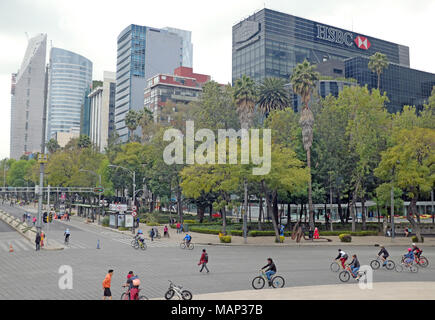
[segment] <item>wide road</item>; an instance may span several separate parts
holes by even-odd
[[[278,273],[286,279],[286,286],[301,286],[331,284],[339,284],[338,275],[329,270],[330,263],[337,254],[337,246],[263,247],[241,246],[199,246],[190,251],[180,249],[176,243],[163,239],[152,242],[147,241],[149,246],[146,251],[132,249],[130,245],[131,237],[95,226],[84,224],[78,221],[51,223],[47,238],[62,241],[64,228],[69,227],[71,231],[71,245],[64,250],[35,252],[32,244],[28,243],[28,248],[17,247],[13,253],[8,252],[7,240],[0,240],[0,299],[101,299],[102,295],[101,283],[108,269],[115,269],[112,284],[112,292],[116,300],[124,290],[120,286],[125,282],[128,271],[132,270],[140,276],[142,283],[142,293],[151,298],[162,298],[168,287],[168,280],[180,284],[194,294],[252,289],[251,281],[258,273],[259,268],[265,266],[267,257],[272,257],[277,265]],[[374,281],[388,282],[409,281],[433,281],[435,268],[431,263],[427,269],[422,269],[416,274],[380,270],[374,272]],[[368,264],[378,251],[376,247],[346,246],[346,252],[358,254],[361,264]],[[73,273],[73,289],[61,290],[58,285],[60,277],[59,268],[64,265],[71,266]],[[208,250],[210,274],[201,274],[197,265],[203,247]],[[396,262],[407,248],[393,247],[389,251]],[[435,248],[426,247],[423,254],[435,264]],[[23,213],[23,209],[0,206],[4,211],[14,211],[18,216]],[[97,249],[97,240],[100,240],[101,249]],[[172,232],[171,237],[181,237]]]

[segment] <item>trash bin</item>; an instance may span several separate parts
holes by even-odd
[[[183,231],[185,232],[189,232],[189,228],[188,224],[184,224],[183,227]]]

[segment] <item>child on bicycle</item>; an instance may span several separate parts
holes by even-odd
[[[144,243],[145,239],[143,232],[141,229],[139,229],[137,234],[136,236],[136,240],[138,241],[142,241],[140,242]]]
[[[409,267],[412,263],[414,260],[414,254],[412,249],[410,248],[408,248],[408,253],[404,255],[404,262],[407,267]]]

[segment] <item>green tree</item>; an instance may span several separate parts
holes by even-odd
[[[315,66],[310,64],[306,59],[302,63],[298,64],[294,69],[290,79],[293,91],[297,94],[300,95],[304,106],[301,112],[300,120],[299,121],[302,128],[302,136],[304,148],[307,154],[307,166],[311,172],[311,148],[313,140],[313,136],[314,116],[309,106],[310,98],[319,77],[318,73],[314,71]],[[309,219],[310,227],[314,229],[314,215],[312,199],[312,194],[311,177],[308,182]]]
[[[273,110],[281,110],[291,106],[291,101],[289,95],[288,89],[285,88],[286,81],[281,78],[275,78],[271,77],[269,78],[265,78],[263,82],[260,85],[258,91],[258,105],[263,114],[269,114]]]
[[[243,75],[242,77],[236,80],[234,86],[233,91],[233,95],[242,128],[246,129],[250,128],[252,124],[255,104],[257,100],[257,89],[254,81],[250,77]]]
[[[420,228],[419,224],[415,222],[414,215],[419,215],[416,204],[420,195],[429,193],[432,189],[435,181],[435,130],[423,128],[415,128],[411,130],[404,129],[393,133],[393,145],[382,153],[382,159],[375,171],[376,176],[384,181],[391,182],[396,186],[406,192],[411,201],[407,214],[407,218],[420,241],[422,240]]]
[[[129,141],[134,141],[134,132],[137,128],[139,126],[139,122],[142,117],[142,112],[131,109],[127,113],[125,117],[125,123],[127,127],[129,130]]]
[[[380,77],[383,71],[383,70],[387,68],[389,63],[386,55],[379,52],[376,52],[374,55],[370,56],[368,66],[369,69],[377,74],[377,89],[380,90]]]
[[[48,150],[50,154],[52,154],[59,150],[60,148],[59,144],[58,144],[57,140],[52,138],[52,139],[49,140],[46,145],[47,149]]]

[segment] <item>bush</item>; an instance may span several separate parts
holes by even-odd
[[[102,226],[107,227],[109,226],[110,218],[108,217],[104,217],[102,220]]]
[[[213,234],[218,235],[220,232],[220,230],[214,229],[210,229],[195,227],[191,227],[190,226],[189,231],[194,232],[202,233],[207,234]]]
[[[219,238],[221,243],[231,243],[231,236],[229,235],[225,236],[220,236]]]
[[[414,237],[413,235],[411,239],[412,241],[413,242],[418,243],[419,241],[418,237],[414,235]],[[421,236],[422,240],[421,242],[423,243],[424,242],[424,238],[425,237]]]
[[[160,224],[156,222],[150,222],[145,224],[149,225],[147,226],[160,226]]]
[[[230,234],[236,236],[243,236],[243,231],[241,230],[230,230]]]
[[[343,242],[351,242],[352,237],[351,236],[350,234],[340,234],[339,237],[340,241]]]
[[[127,231],[130,229],[126,227],[118,227],[118,230],[123,231]]]
[[[184,223],[187,224],[196,224],[199,222],[195,220],[184,220]]]
[[[283,243],[285,239],[285,237],[284,236],[280,236],[280,243]]]
[[[378,231],[361,231],[353,232],[345,230],[344,230],[346,233],[352,236],[376,236],[378,235]],[[344,233],[342,232],[344,231],[320,231],[319,234],[321,236],[338,236]]]

